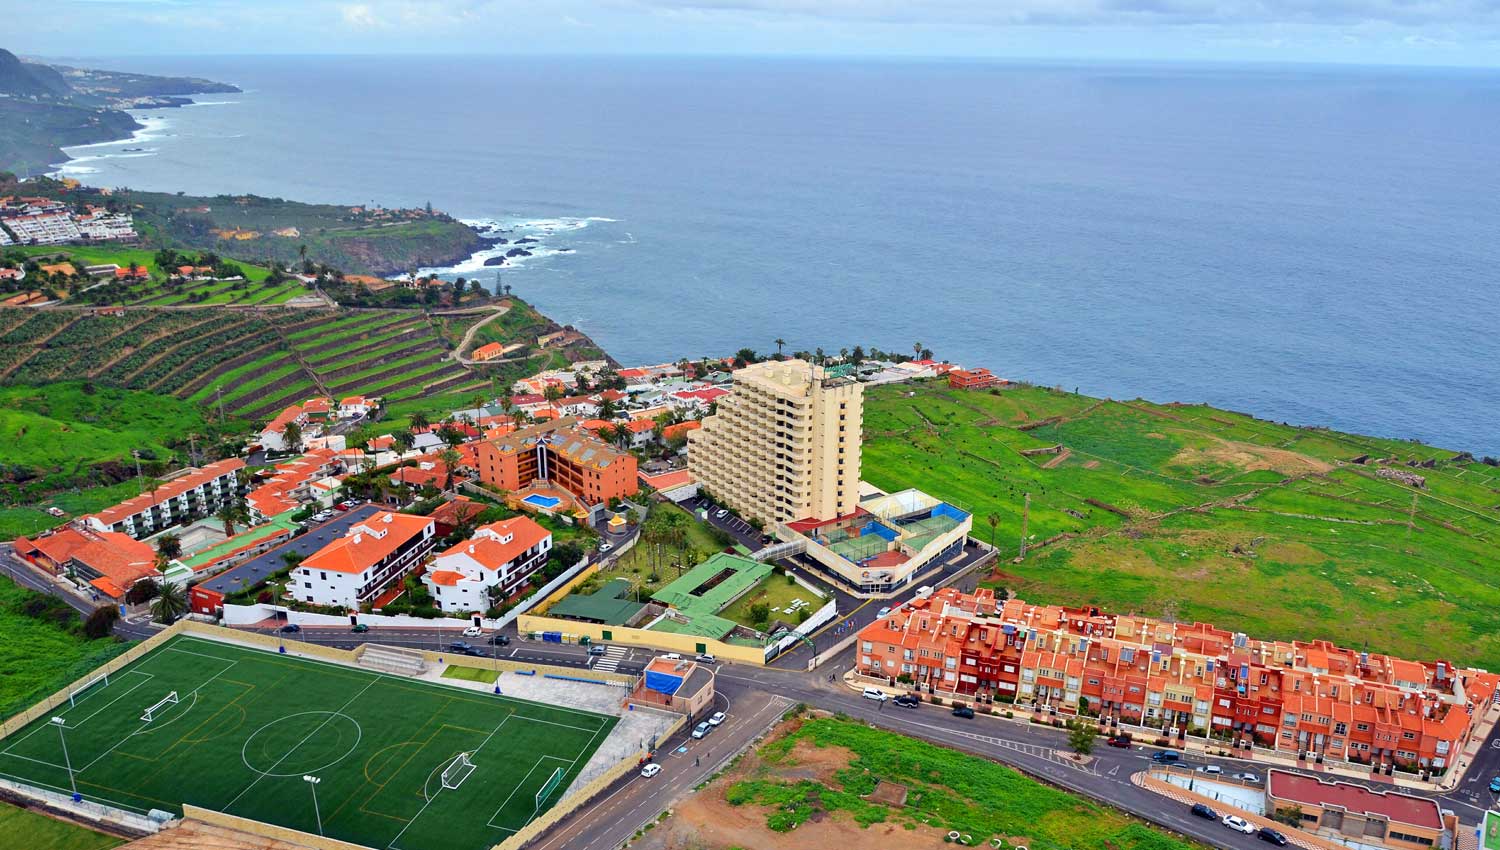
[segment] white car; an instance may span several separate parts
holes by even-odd
[[[1217,765],[1209,765],[1197,768],[1197,771],[1210,775],[1222,775],[1222,768]]]
[[[654,763],[648,763],[642,767],[640,776],[647,779],[657,776],[661,771],[661,765]]]
[[[1261,780],[1257,774],[1247,772],[1233,774],[1233,778],[1254,784],[1259,784]]]
[[[483,636],[483,630],[477,626],[471,626],[464,629],[462,633],[464,637],[479,637]]]
[[[607,541],[601,543],[598,548],[598,552],[602,553],[610,551],[613,547],[613,545]]]
[[[714,515],[717,518],[723,518],[728,514],[727,509],[721,509],[716,511]]]
[[[703,721],[696,726],[691,734],[692,739],[701,739],[707,736],[713,728],[708,721]]]
[[[716,712],[708,718],[708,723],[713,726],[719,726],[726,720],[726,716],[724,712]]]
[[[675,661],[681,660],[681,654],[673,652],[675,653],[667,653],[661,656],[662,659]]]
[[[1221,824],[1243,834],[1252,834],[1256,831],[1255,827],[1240,817],[1233,815],[1225,815],[1222,819]]]

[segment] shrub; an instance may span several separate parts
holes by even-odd
[[[85,621],[83,628],[84,634],[91,639],[103,638],[109,635],[119,618],[119,612],[117,607],[113,605],[105,605],[95,609]]]

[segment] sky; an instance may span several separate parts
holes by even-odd
[[[1012,59],[1333,63],[1494,67],[1500,64],[1500,0],[0,0],[0,45],[23,55],[55,56],[239,54],[758,55],[936,57]]]

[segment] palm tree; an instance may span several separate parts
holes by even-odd
[[[296,421],[291,421],[285,426],[284,435],[284,440],[286,447],[294,451],[300,450],[302,439],[302,430],[300,425]]]
[[[453,479],[458,466],[462,460],[462,454],[454,447],[450,445],[439,453],[438,458],[445,466],[445,490],[451,490],[453,485]]]
[[[915,359],[921,359],[921,354],[923,350],[924,346],[921,342],[916,342],[913,347],[915,356]]]
[[[249,524],[250,516],[243,502],[237,497],[226,499],[216,516],[223,524],[226,537],[233,536],[236,523]]]
[[[416,431],[426,428],[430,425],[430,421],[426,415],[420,412],[415,412],[410,415],[409,421],[411,430]]]
[[[986,520],[991,529],[991,541],[992,549],[995,549],[995,540],[997,527],[1001,518],[997,513],[992,512],[986,515]]]
[[[180,538],[175,534],[168,533],[163,535],[157,539],[156,546],[158,553],[165,559],[170,560],[180,557],[182,553],[182,546]]]
[[[397,430],[392,436],[394,443],[403,453],[412,447],[415,438],[409,430]]]
[[[151,604],[151,611],[157,622],[164,624],[172,624],[186,612],[188,605],[187,599],[181,583],[171,582],[161,582],[160,591]]]
[[[786,341],[782,338],[778,338],[773,341],[777,348],[777,357],[779,360],[782,356],[782,351]]]

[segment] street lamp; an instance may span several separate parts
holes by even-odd
[[[318,832],[320,836],[324,833],[321,823],[321,817],[317,802],[316,789],[317,784],[321,782],[321,778],[311,775],[304,775],[303,780],[308,783],[312,793],[313,802]]]
[[[66,722],[62,716],[54,716],[49,721],[59,729],[59,736],[72,791],[73,798],[76,803],[80,798],[76,785],[76,781],[66,745],[64,733]]]

